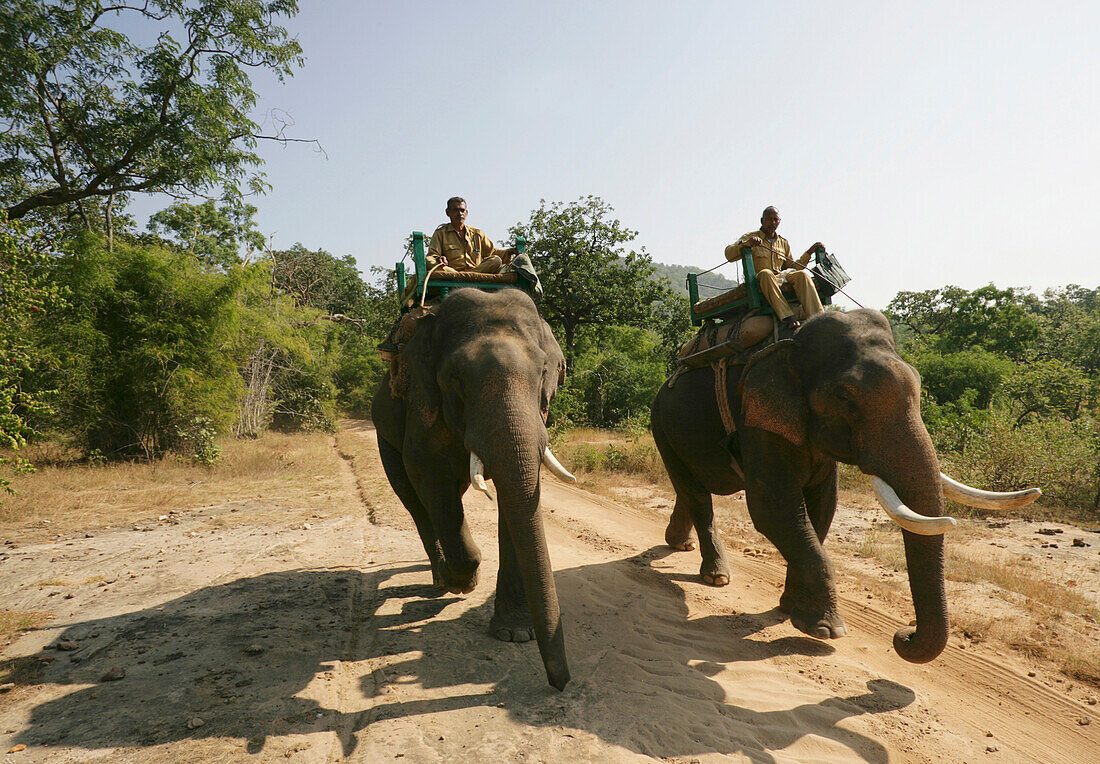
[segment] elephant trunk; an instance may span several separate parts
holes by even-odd
[[[470,420],[486,423],[490,426],[483,437],[467,428],[467,445],[481,457],[496,488],[499,513],[515,550],[537,640],[549,683],[559,690],[563,689],[570,679],[557,594],[540,511],[540,471],[547,440],[545,428],[537,410],[525,411],[520,407],[508,407]]]
[[[909,579],[917,625],[904,627],[895,633],[893,643],[895,650],[904,660],[915,663],[929,662],[938,656],[947,644],[949,627],[944,580],[944,534],[924,535],[902,529]],[[918,514],[928,517],[940,517],[945,509],[937,457],[927,432],[918,415],[909,417],[901,426],[889,428],[894,435],[889,446],[878,451],[872,462],[862,466],[864,470],[882,479],[895,491],[902,502]]]

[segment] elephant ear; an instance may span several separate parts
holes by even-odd
[[[437,362],[435,350],[434,334],[436,326],[436,314],[428,313],[417,319],[415,333],[402,351],[399,363],[405,365],[405,397],[423,426],[428,429],[434,424],[439,414],[441,403],[441,394],[436,378],[436,370]]]
[[[745,426],[761,429],[778,435],[798,446],[805,445],[809,416],[809,409],[801,381],[793,362],[798,347],[793,340],[783,340],[755,355],[746,366],[740,380],[738,395],[741,402],[742,421]]]
[[[566,381],[566,363],[560,347],[549,326],[545,321],[540,319],[541,336],[539,342],[542,350],[546,353],[547,361],[542,377],[540,407],[543,420],[546,421],[549,410],[549,405],[559,387]]]

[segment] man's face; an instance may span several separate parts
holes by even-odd
[[[462,228],[467,215],[467,208],[465,202],[461,202],[456,205],[446,207],[446,213],[453,226],[457,228]]]
[[[776,210],[767,210],[761,218],[761,231],[769,237],[774,236],[780,222],[780,216]]]

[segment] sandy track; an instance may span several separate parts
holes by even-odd
[[[481,495],[468,494],[468,516],[485,558],[480,585],[470,596],[437,595],[411,521],[385,485],[368,425],[352,429],[365,440],[346,468],[348,495],[366,506],[363,512],[293,524],[217,526],[217,509],[185,514],[180,523],[10,550],[0,561],[0,607],[51,611],[59,616],[49,629],[26,635],[4,651],[25,666],[27,679],[0,698],[0,750],[27,744],[11,761],[197,761],[352,760],[613,761],[1091,761],[1100,749],[1100,714],[995,661],[954,644],[930,666],[906,665],[890,648],[891,634],[910,616],[879,611],[855,594],[841,595],[850,637],[825,643],[802,636],[774,609],[783,577],[778,564],[732,552],[733,584],[716,590],[698,582],[698,553],[675,553],[664,546],[660,519],[545,478],[543,501],[574,679],[562,694],[547,686],[536,646],[501,644],[487,635],[497,564],[495,508]],[[41,649],[61,639],[78,643],[72,653]],[[113,665],[128,671],[121,682],[100,681]],[[47,577],[73,583],[66,587],[41,587]]]

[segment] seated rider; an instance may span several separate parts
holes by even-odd
[[[437,227],[430,240],[426,262],[429,269],[442,263],[437,273],[468,271],[487,273],[499,273],[503,267],[511,262],[516,253],[514,248],[501,250],[495,248],[492,241],[479,229],[466,225],[467,208],[465,200],[459,196],[448,199],[445,212],[450,222]]]
[[[806,318],[824,311],[809,270],[805,270],[811,255],[817,247],[822,246],[820,242],[814,244],[797,260],[791,259],[789,244],[785,238],[777,234],[780,217],[777,209],[770,205],[762,213],[760,229],[745,234],[736,242],[724,248],[726,259],[732,262],[740,259],[742,246],[751,246],[754,267],[761,292],[779,319],[781,336],[790,336],[800,325],[786,299],[780,292],[780,279],[784,277],[793,286]]]

